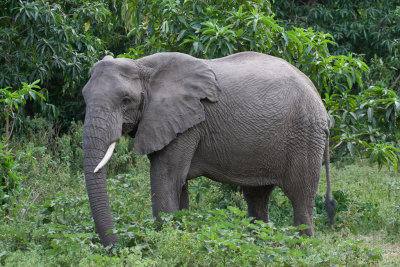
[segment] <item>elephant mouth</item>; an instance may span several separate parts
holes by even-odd
[[[106,153],[103,158],[94,170],[94,173],[96,173],[107,164],[111,157],[115,148],[116,142],[119,140],[117,140],[110,144],[110,145],[108,148]],[[128,134],[132,137],[134,137],[137,131],[138,125],[133,123],[123,123],[122,128],[122,134]]]
[[[137,132],[138,128],[138,123],[124,123],[122,126],[122,134],[127,134],[134,139]]]
[[[133,137],[136,133],[137,129],[138,128],[136,123],[123,123],[122,128],[122,134],[128,134],[132,136],[133,134]]]

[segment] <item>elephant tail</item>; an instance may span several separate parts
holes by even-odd
[[[330,165],[329,145],[329,130],[326,132],[328,132],[325,145],[324,158],[326,171],[327,189],[325,203],[325,208],[328,214],[330,221],[331,224],[334,224],[334,219],[336,211],[336,203],[333,198],[330,180],[330,170],[329,163]]]

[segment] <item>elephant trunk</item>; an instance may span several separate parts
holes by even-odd
[[[117,234],[108,234],[107,232],[115,227],[114,226],[109,205],[106,180],[106,171],[105,166],[94,172],[95,169],[106,155],[107,150],[112,143],[119,139],[121,132],[117,130],[122,128],[122,124],[118,127],[118,123],[114,124],[115,121],[115,116],[108,116],[106,117],[102,116],[98,113],[89,111],[86,115],[83,133],[83,159],[86,184],[91,209],[97,231],[104,246],[112,245],[118,241]],[[114,117],[114,120],[110,119],[110,117]],[[108,124],[104,125],[105,121]]]

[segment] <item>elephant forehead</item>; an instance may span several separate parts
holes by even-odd
[[[103,71],[95,72],[85,86],[82,91],[86,104],[93,103],[101,103],[106,102],[109,104],[116,104],[120,102],[123,97],[128,96],[134,98],[139,98],[139,95],[142,90],[141,80],[138,77],[134,78],[123,75],[116,75],[112,73],[106,69]]]
[[[117,75],[121,75],[126,76],[130,78],[138,78],[139,76],[139,70],[137,64],[132,60],[131,60],[123,58],[116,59],[112,58],[110,59],[104,59],[94,64],[92,71],[92,76],[96,71],[107,72],[108,74]]]

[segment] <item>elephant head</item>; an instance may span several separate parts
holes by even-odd
[[[160,150],[167,145],[180,133],[199,123],[205,119],[205,113],[201,100],[206,99],[212,102],[218,101],[219,89],[214,73],[204,61],[179,53],[160,53],[137,60],[123,59],[115,59],[111,56],[107,56],[93,66],[91,77],[83,89],[83,94],[86,104],[86,113],[83,136],[84,167],[87,189],[94,221],[102,243],[106,246],[117,242],[117,236],[107,232],[114,227],[108,201],[106,186],[106,172],[104,167],[111,156],[116,142],[122,134],[127,133],[134,137],[134,147],[137,154],[148,154]]]

